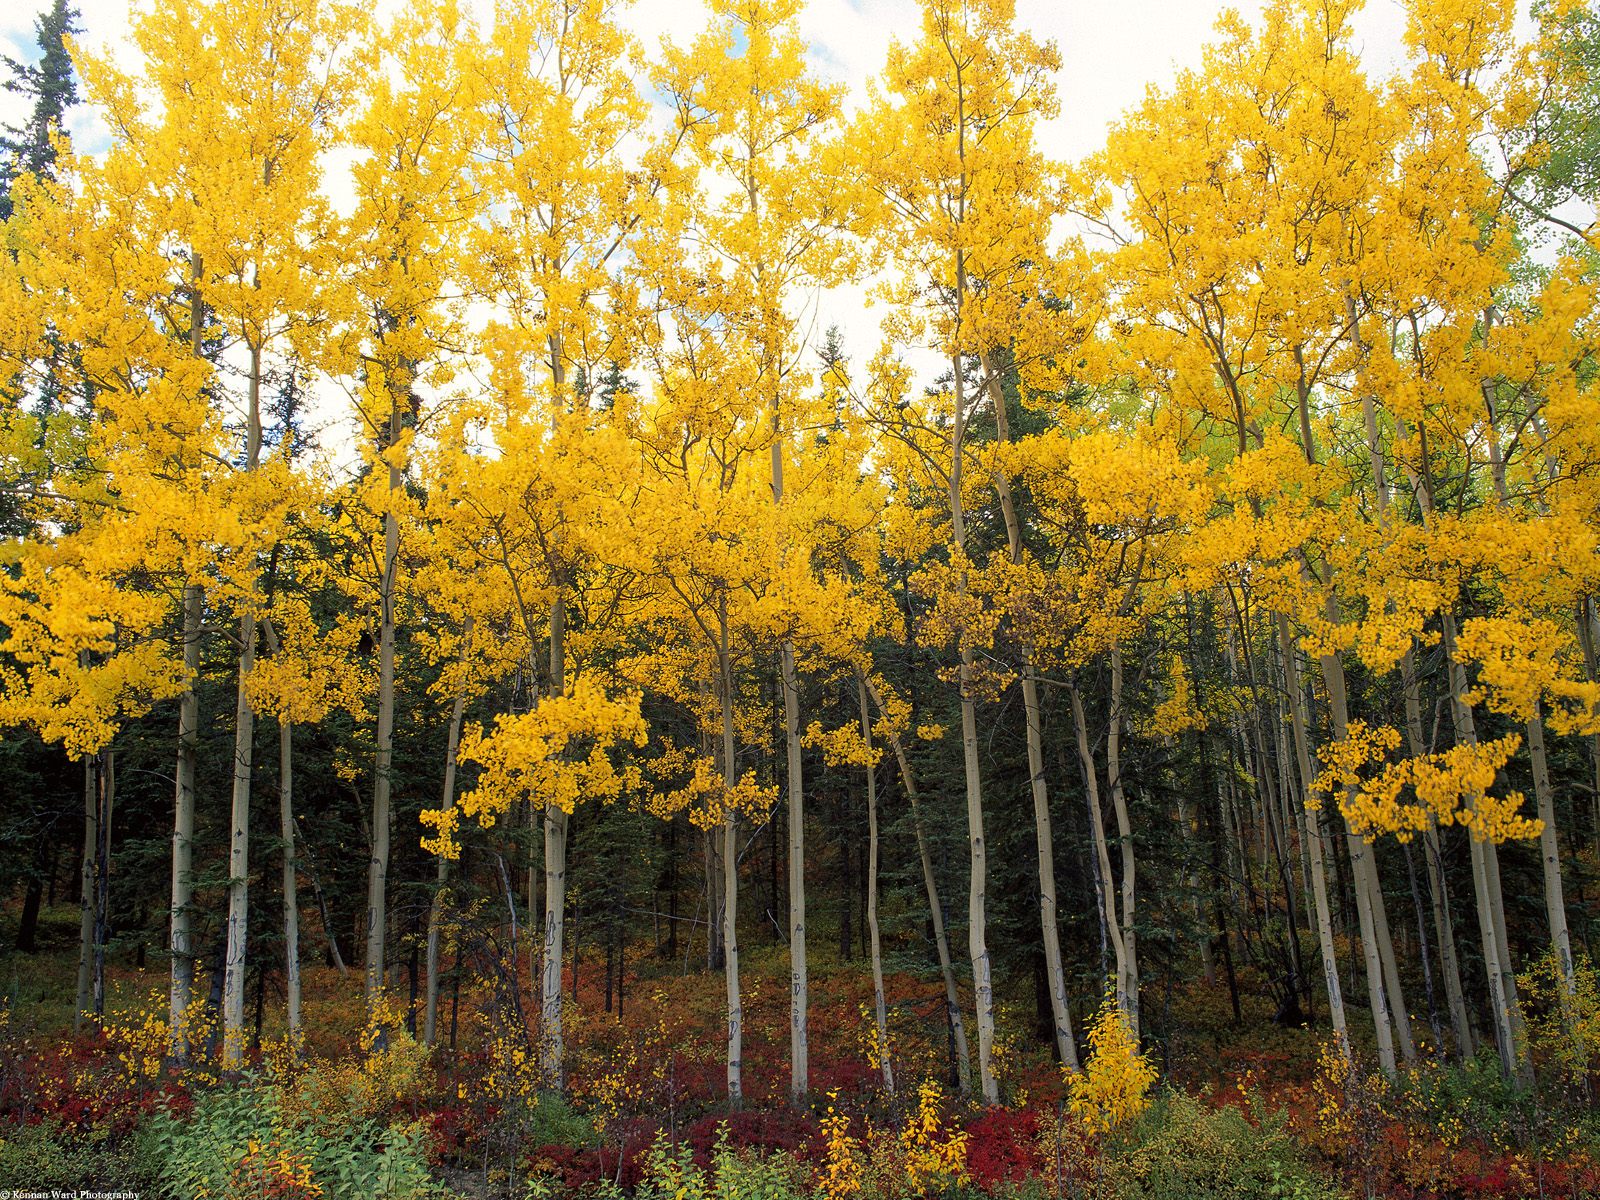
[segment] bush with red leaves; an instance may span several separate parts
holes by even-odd
[[[986,1192],[993,1192],[1002,1185],[1019,1183],[1040,1170],[1041,1165],[1038,1148],[1039,1119],[1036,1110],[992,1109],[967,1124],[967,1170],[974,1184]]]

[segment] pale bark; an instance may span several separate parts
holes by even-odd
[[[1051,1007],[1053,1032],[1059,1061],[1069,1069],[1078,1070],[1078,1058],[1068,1008],[1059,933],[1053,838],[1042,738],[1042,717],[1036,667],[1032,647],[1023,643],[1021,685],[1024,704],[1027,757],[1034,813],[1039,879],[1040,916],[1047,985]],[[1020,564],[1023,560],[1022,534],[1010,482],[1004,472],[998,472],[995,481],[1007,535],[1010,562]],[[1005,445],[1010,442],[1008,417],[1002,388],[987,352],[979,353],[996,422],[998,440]]]
[[[188,584],[184,590],[183,617],[183,646],[185,689],[179,698],[179,725],[175,772],[175,794],[171,868],[169,1030],[172,1056],[182,1063],[188,1056],[187,1014],[191,1003],[195,965],[192,934],[192,850],[195,820],[195,781],[198,751],[199,702],[195,685],[200,671],[200,632],[204,594],[199,584]]]
[[[921,815],[920,798],[914,774],[900,737],[891,730],[890,743],[898,764],[912,813],[914,829],[938,958],[945,989],[947,1017],[956,1052],[956,1066],[959,1091],[965,1097],[971,1091],[970,1056],[948,938],[932,860]],[[884,711],[883,700],[870,680],[864,680],[868,692],[880,711]]]
[[[1576,983],[1570,934],[1565,909],[1564,893],[1554,808],[1544,737],[1544,727],[1541,714],[1537,710],[1526,725],[1538,814],[1543,824],[1540,840],[1544,893],[1551,938],[1565,992],[1569,1000],[1576,992]]]
[[[977,742],[976,705],[973,693],[973,654],[963,635],[959,652],[958,681],[969,849],[969,954],[973,971],[975,1004],[978,1028],[980,1085],[985,1105],[999,1104],[999,1093],[992,1062],[995,1031],[991,966],[986,937],[987,848],[984,835],[982,785]],[[955,417],[950,437],[951,465],[949,488],[953,548],[959,553],[965,553],[965,517],[961,489],[965,396],[965,367],[958,348],[952,355]],[[958,313],[965,273],[963,256],[958,251]]]
[[[1487,979],[1491,1013],[1502,1069],[1508,1078],[1526,1075],[1526,1055],[1518,1035],[1520,1020],[1513,976],[1509,969],[1509,952],[1503,941],[1503,916],[1497,921],[1498,897],[1498,869],[1489,864],[1489,845],[1475,837],[1469,839],[1480,938]],[[1473,711],[1462,699],[1468,688],[1464,669],[1455,656],[1456,628],[1454,614],[1447,609],[1441,615],[1445,652],[1449,673],[1450,703],[1458,745],[1477,744]]]
[[[255,713],[247,692],[256,654],[257,620],[248,597],[239,620],[239,651],[235,717],[227,913],[223,998],[223,1070],[236,1071],[243,1065],[244,1039],[244,986],[247,961],[249,840]],[[253,471],[258,467],[261,444],[260,386],[261,382],[261,351],[259,345],[251,345],[245,471]]]
[[[1092,754],[1087,718],[1080,691],[1073,683],[1069,688],[1069,698],[1074,725],[1077,751],[1084,778],[1096,864],[1097,894],[1101,904],[1102,929],[1109,940],[1115,964],[1113,983],[1119,1008],[1123,1002],[1123,988],[1129,974],[1123,926],[1117,910],[1117,898],[1113,891],[1113,877],[1103,813],[1097,767]]]
[[[384,988],[387,916],[386,890],[391,834],[391,780],[395,702],[395,601],[399,553],[399,524],[393,505],[403,483],[399,465],[391,462],[388,469],[389,506],[384,518],[384,552],[379,587],[380,617],[379,660],[373,798],[367,899],[364,996],[369,1009],[376,1004]],[[395,446],[402,429],[398,395],[391,404],[387,446]]]
[[[554,1087],[561,1087],[564,1071],[564,1043],[562,1025],[562,967],[564,950],[566,881],[569,814],[558,807],[549,807],[545,813],[544,826],[545,913],[541,1008],[541,1066],[547,1082]],[[558,697],[565,693],[565,606],[559,595],[551,606],[549,635],[551,696]]]
[[[723,878],[723,953],[727,1003],[727,1082],[729,1105],[736,1110],[743,1102],[742,1066],[743,1015],[739,976],[737,930],[738,884],[737,812],[731,805],[725,805],[722,856]],[[722,727],[721,770],[725,786],[730,789],[737,784],[733,680],[729,643],[728,619],[725,598],[719,606],[718,685]]]
[[[436,1043],[441,928],[445,891],[448,880],[449,860],[440,854],[436,870],[436,885],[430,908],[426,939],[425,966],[426,981],[423,1042],[431,1047]],[[453,702],[447,738],[447,749],[442,790],[441,811],[448,812],[454,808],[457,758],[466,702],[466,686],[464,681]],[[463,642],[461,654],[463,669],[470,650],[474,619],[469,616],[464,623],[462,633]]]
[[[182,628],[184,672],[184,689],[179,698],[178,740],[174,777],[175,789],[171,879],[170,936],[169,1034],[172,1054],[180,1063],[188,1057],[187,1029],[195,969],[192,932],[192,847],[195,819],[195,784],[198,750],[199,707],[196,686],[200,669],[203,588],[191,582],[184,589]],[[202,357],[204,308],[200,280],[204,269],[199,252],[190,252],[190,353],[196,358]]]
[[[868,924],[870,957],[874,996],[874,1016],[881,1062],[881,1072],[886,1093],[892,1099],[896,1091],[889,1046],[878,912],[879,843],[875,763],[869,761],[866,767],[866,799],[868,822],[868,866],[866,915]],[[872,725],[865,682],[858,679],[858,697],[863,738],[870,756],[872,748]]]
[[[1397,1069],[1393,1027],[1390,1017],[1390,1004],[1374,915],[1374,884],[1369,876],[1371,848],[1349,829],[1348,821],[1344,821],[1344,839],[1352,870],[1352,880],[1363,951],[1369,1004],[1374,1023],[1380,1070],[1392,1077]],[[1323,655],[1318,661],[1329,700],[1332,735],[1336,741],[1345,739],[1348,733],[1348,713],[1343,665],[1336,655]]]

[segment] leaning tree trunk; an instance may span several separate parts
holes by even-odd
[[[1314,778],[1304,691],[1301,684],[1297,651],[1292,639],[1287,615],[1280,613],[1277,617],[1279,648],[1284,667],[1285,685],[1289,700],[1297,767],[1302,786],[1301,813],[1306,840],[1324,982],[1330,1010],[1330,1019],[1341,1054],[1347,1063],[1353,1060],[1339,974],[1327,884],[1323,841],[1317,813],[1309,809],[1310,783]]]
[[[1107,734],[1107,773],[1113,808],[1118,826],[1122,872],[1120,883],[1121,901],[1120,923],[1123,952],[1123,973],[1118,982],[1118,997],[1134,1037],[1138,1038],[1140,1029],[1138,962],[1136,944],[1135,907],[1136,863],[1131,824],[1122,777],[1120,755],[1120,736],[1122,716],[1122,669],[1121,646],[1114,644],[1111,650],[1111,698]]]
[[[1059,1061],[1074,1072],[1079,1066],[1068,1006],[1060,942],[1054,864],[1054,845],[1042,740],[1042,716],[1036,667],[1031,646],[1024,645],[1021,684],[1025,716],[1027,757],[1034,814],[1038,864],[1041,931],[1054,1038]],[[1003,471],[996,474],[996,486],[1006,530],[1009,556],[1014,565],[1023,563],[1021,528],[1009,479]],[[980,359],[997,424],[997,437],[1002,444],[1009,444],[1009,426],[1003,390],[987,352],[981,352]]]
[[[899,735],[891,729],[889,734],[891,746],[897,761],[912,813],[913,824],[938,958],[945,988],[947,1021],[955,1048],[955,1061],[958,1089],[963,1097],[971,1095],[970,1055],[948,937],[932,859],[921,814],[920,798],[913,771]],[[885,711],[883,699],[871,681],[862,676],[864,685],[880,711]]]

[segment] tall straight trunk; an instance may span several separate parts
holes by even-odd
[[[1289,701],[1298,775],[1303,789],[1301,811],[1306,839],[1324,983],[1330,1010],[1330,1020],[1342,1055],[1348,1063],[1352,1056],[1333,933],[1333,922],[1327,883],[1323,841],[1316,813],[1307,811],[1310,782],[1314,777],[1304,690],[1301,684],[1298,659],[1287,616],[1281,613],[1276,617],[1279,647],[1285,675],[1285,688]]]
[[[239,618],[239,645],[229,860],[228,899],[223,996],[223,1070],[236,1071],[242,1066],[245,1047],[244,989],[247,961],[249,841],[255,713],[247,692],[256,654],[257,620],[250,597],[245,600],[246,611]],[[253,344],[249,350],[250,356],[245,471],[254,472],[259,464],[261,441],[261,347]]]
[[[992,978],[986,924],[987,852],[984,830],[982,784],[978,750],[973,674],[973,653],[963,635],[959,652],[958,680],[969,849],[969,951],[973,972],[975,1005],[978,1026],[980,1086],[985,1105],[999,1104],[998,1084],[992,1067],[995,1031]],[[949,492],[954,549],[965,553],[965,518],[961,489],[965,395],[965,370],[958,344],[952,355],[955,401],[955,420],[950,439],[951,461]],[[958,276],[964,281],[965,271],[963,254],[957,252]],[[962,287],[958,283],[958,312]]]
[[[244,990],[247,952],[250,799],[253,770],[254,713],[246,690],[255,656],[255,619],[252,613],[240,618],[239,633],[241,645],[235,719],[235,739],[229,860],[228,896],[223,995],[223,1068],[232,1072],[243,1065],[244,1041]]]
[[[80,926],[79,951],[74,1014],[74,1030],[79,1033],[83,1029],[92,1000],[95,948],[96,913],[98,904],[97,865],[99,838],[99,791],[97,783],[98,756],[86,754],[83,759],[84,768],[83,838],[80,865]]]
[[[169,1037],[172,1055],[181,1063],[189,1057],[187,1013],[191,1004],[195,965],[192,929],[192,848],[195,820],[195,784],[198,754],[199,705],[196,685],[200,671],[201,627],[203,616],[203,588],[193,581],[184,588],[182,626],[184,673],[184,689],[179,698],[179,720],[174,782],[174,821],[171,854]],[[202,357],[204,308],[200,282],[204,271],[200,253],[190,252],[190,350],[193,357]]]
[[[298,1052],[302,1037],[301,1003],[302,999],[294,817],[293,812],[293,724],[279,716],[280,836],[283,849],[282,875],[287,1026],[291,1053]]]
[[[932,859],[921,814],[920,795],[912,768],[899,735],[891,730],[889,734],[891,746],[897,761],[912,813],[914,830],[938,959],[945,988],[947,1021],[955,1048],[956,1070],[959,1092],[966,1097],[971,1091],[970,1056],[948,937]],[[879,711],[885,711],[883,699],[871,681],[863,676],[861,680]]]
[[[743,1103],[742,1065],[743,1016],[738,963],[737,920],[738,901],[737,814],[733,806],[725,806],[723,825],[722,867],[723,875],[723,955],[727,1000],[727,1086],[730,1108],[739,1109]],[[718,685],[721,720],[721,768],[725,786],[730,789],[737,784],[733,681],[725,597],[719,605]]]
[[[436,869],[436,886],[430,905],[426,939],[424,1027],[423,1042],[431,1047],[436,1043],[440,956],[440,940],[445,890],[448,880],[449,860],[441,854]],[[448,812],[454,808],[457,757],[466,701],[466,687],[464,673],[463,682],[453,701],[447,739],[447,749],[442,790],[441,811]],[[474,621],[470,615],[463,624],[461,660],[463,671],[470,652]]]
[[[803,767],[801,751],[800,703],[793,641],[785,638],[780,650],[780,681],[783,700],[787,778],[788,870],[788,911],[790,962],[790,995],[791,1099],[801,1101],[807,1093],[809,1072],[808,1019],[808,970],[807,966]],[[774,504],[782,505],[784,485],[780,410],[775,393],[772,405],[771,490]]]
[[[188,1058],[188,1013],[192,998],[194,967],[192,927],[192,849],[195,820],[195,781],[198,753],[199,705],[196,687],[200,666],[203,589],[193,582],[184,588],[183,615],[183,646],[185,689],[179,699],[179,726],[175,773],[174,823],[171,858],[169,1032],[172,1054],[180,1063]]]
[[[858,678],[858,696],[862,734],[870,756],[866,768],[866,802],[868,826],[868,850],[866,916],[869,935],[869,949],[874,996],[874,1016],[885,1092],[892,1098],[896,1092],[888,1038],[885,991],[882,966],[878,912],[879,835],[878,828],[876,782],[876,764],[871,760],[872,742],[872,726],[866,684]]]
[[[1053,1033],[1059,1061],[1070,1070],[1078,1070],[1078,1059],[1067,1000],[1059,932],[1054,861],[1054,843],[1044,763],[1041,710],[1037,674],[1032,648],[1024,645],[1021,684],[1024,703],[1027,757],[1034,813],[1039,880],[1040,914],[1046,985],[1050,1003]],[[1024,551],[1021,530],[1010,481],[1003,471],[996,474],[995,484],[1006,530],[1009,556],[1013,564],[1022,564]],[[1002,386],[987,350],[979,355],[996,421],[998,440],[1005,445],[1010,443],[1008,415]]]
[[[387,879],[391,834],[391,782],[395,704],[395,602],[399,549],[399,526],[393,505],[403,483],[399,464],[391,462],[388,469],[389,508],[385,514],[383,564],[379,584],[380,618],[379,663],[372,818],[367,900],[364,996],[369,1009],[375,1005],[384,989],[387,916]],[[391,447],[398,441],[402,428],[398,395],[391,403],[388,443]]]
[[[562,1026],[562,970],[566,915],[566,876],[569,824],[569,814],[557,806],[547,807],[544,822],[544,847],[545,911],[541,1008],[541,1051],[543,1072],[550,1086],[560,1087],[563,1080],[564,1044]],[[551,606],[549,635],[551,696],[558,697],[565,693],[565,606],[559,594]],[[574,953],[574,986],[577,979],[575,944]]]

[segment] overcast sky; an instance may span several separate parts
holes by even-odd
[[[1073,159],[1095,148],[1109,123],[1140,98],[1148,85],[1168,82],[1179,67],[1196,65],[1220,11],[1232,6],[1253,22],[1259,16],[1261,0],[1242,0],[1230,6],[1208,0],[1018,0],[1018,23],[1042,39],[1054,39],[1064,62],[1058,82],[1063,114],[1046,133],[1046,152]],[[856,88],[879,67],[889,40],[897,34],[908,41],[917,31],[916,0],[811,0],[802,23],[818,73]],[[1383,74],[1400,59],[1403,16],[1399,0],[1370,0],[1358,23],[1358,41],[1375,74]],[[665,32],[686,43],[705,20],[700,0],[640,0],[629,17],[647,50]],[[122,45],[128,28],[128,0],[79,0],[85,41],[97,47]],[[11,56],[30,60],[35,56],[32,7],[20,0],[0,15],[0,33]],[[17,101],[3,94],[0,108],[14,121]],[[485,0],[471,6],[488,9]]]

